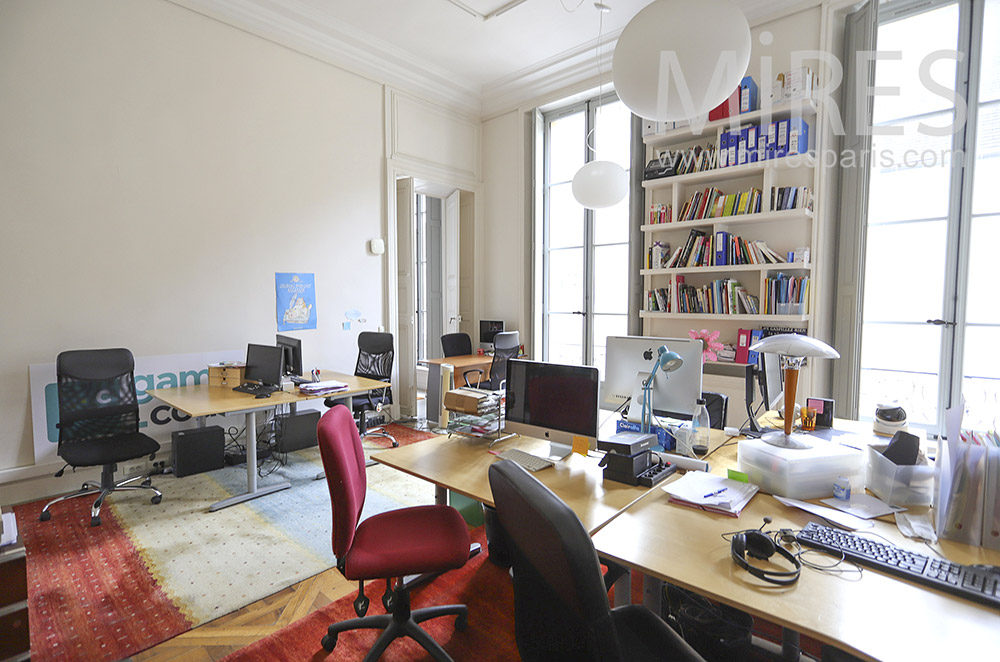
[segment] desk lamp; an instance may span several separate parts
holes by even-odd
[[[781,365],[784,370],[784,388],[785,402],[784,429],[767,433],[761,436],[762,441],[778,447],[802,449],[812,447],[804,434],[793,435],[792,430],[794,419],[796,388],[800,368],[805,358],[840,358],[839,353],[826,343],[805,335],[791,333],[775,335],[763,338],[749,347],[751,351],[776,354],[780,356]]]
[[[650,432],[650,424],[652,416],[652,389],[657,370],[667,373],[675,371],[683,365],[683,358],[675,352],[669,351],[665,345],[661,345],[657,351],[658,356],[654,362],[650,375],[643,385],[642,422],[641,432],[646,433]]]

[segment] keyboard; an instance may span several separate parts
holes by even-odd
[[[271,394],[281,389],[279,387],[270,385],[247,382],[233,388],[233,390],[238,392],[255,395],[262,394]]]
[[[510,460],[518,464],[530,472],[534,472],[554,465],[554,462],[546,458],[542,458],[517,449],[509,449],[498,452],[498,456],[502,459]]]
[[[909,551],[853,533],[811,522],[795,536],[801,544],[828,552],[839,556],[842,552],[845,558],[862,565],[941,590],[955,596],[1000,609],[1000,566],[967,566]]]

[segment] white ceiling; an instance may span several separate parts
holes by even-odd
[[[613,44],[622,29],[651,0],[603,0],[612,10],[601,17],[592,0],[170,0],[263,36],[391,84],[425,89],[453,104],[486,113],[525,99],[560,80],[565,85],[567,70],[589,70],[588,77],[596,75],[598,33],[602,33],[602,68],[606,80],[610,80],[610,60]],[[734,0],[752,22],[797,6],[816,4],[816,0]]]

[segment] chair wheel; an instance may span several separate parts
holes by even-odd
[[[324,636],[321,642],[322,647],[329,653],[333,651],[337,643],[338,638],[336,634],[332,635],[328,635]]]
[[[466,631],[468,627],[468,619],[467,614],[457,616],[455,624],[455,629],[460,632]]]
[[[392,447],[399,447],[399,442],[396,440],[395,439],[392,443]]]
[[[162,495],[154,495],[151,499],[151,503],[155,505],[155,504],[159,504],[162,500]]]
[[[101,524],[101,520],[99,516],[92,516],[91,521],[91,526],[93,527],[100,526]]]
[[[147,478],[140,484],[144,487],[150,487],[151,485],[151,478]]]
[[[47,521],[51,519],[51,512],[47,510],[43,510],[40,515],[39,520],[40,521]]]

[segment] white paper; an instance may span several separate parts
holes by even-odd
[[[13,512],[6,512],[2,514],[2,535],[0,535],[0,546],[4,546],[13,543],[17,538],[17,527],[15,517]]]
[[[851,500],[846,500],[831,498],[821,499],[821,502],[839,510],[864,519],[870,519],[906,510],[904,508],[890,505],[873,496],[866,494],[852,494]]]
[[[758,486],[702,472],[687,472],[680,478],[665,485],[662,489],[673,497],[690,503],[738,513],[758,490]]]
[[[805,511],[818,516],[842,528],[853,530],[873,527],[874,523],[868,520],[862,519],[842,511],[791,498],[776,496],[774,498],[785,505],[798,508]]]
[[[928,515],[924,514],[919,515],[908,513],[897,513],[895,518],[898,530],[906,537],[924,540],[933,543],[937,542],[937,536],[934,530],[933,525]]]

